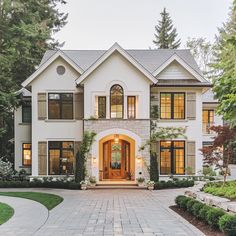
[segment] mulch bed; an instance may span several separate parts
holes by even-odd
[[[206,235],[209,236],[224,236],[224,234],[220,231],[216,229],[211,228],[211,227],[204,222],[199,220],[194,216],[188,212],[182,209],[177,207],[178,206],[170,206],[170,210],[171,209],[181,216],[190,223],[196,227]]]

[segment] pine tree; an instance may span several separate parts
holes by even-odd
[[[162,18],[155,27],[156,34],[155,32],[154,36],[155,34],[155,40],[154,38],[153,43],[160,49],[167,49],[167,48],[171,49],[175,49],[179,47],[181,43],[180,39],[176,40],[177,34],[178,36],[176,28],[173,27],[173,24],[169,14],[166,10],[166,8],[164,8],[163,12],[160,13]]]
[[[39,63],[44,53],[48,49],[52,49],[61,45],[52,37],[53,33],[58,31],[66,24],[67,14],[61,13],[58,9],[58,5],[67,3],[63,0],[0,0],[0,156],[6,156],[10,159],[13,152],[9,147],[10,143],[7,141],[13,138],[13,112],[19,103],[19,100],[15,93],[20,87],[21,82],[25,80],[28,76],[34,72],[35,68]]]

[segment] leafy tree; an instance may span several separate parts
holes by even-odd
[[[169,14],[166,10],[166,8],[164,8],[163,12],[160,13],[162,18],[155,27],[155,29],[156,33],[154,34],[155,38],[153,41],[153,43],[158,47],[156,48],[164,49],[168,48],[173,49],[175,49],[179,47],[181,43],[180,39],[176,40],[177,35],[177,31],[176,28],[174,28],[171,18]]]
[[[202,148],[201,151],[203,155],[203,162],[205,166],[210,166],[214,165],[216,169],[220,169],[222,171],[224,178],[224,184],[226,181],[227,176],[229,173],[229,163],[232,158],[233,158],[235,149],[236,141],[236,128],[232,128],[229,126],[213,126],[209,128],[216,133],[216,136],[214,137],[213,144],[209,146]]]
[[[66,24],[67,14],[59,12],[57,8],[58,4],[64,4],[67,2],[63,0],[8,0],[0,0],[0,84],[0,156],[6,155],[7,151],[8,140],[13,137],[13,111],[19,103],[19,100],[15,91],[17,91],[20,87],[21,82],[25,80],[28,76],[34,72],[35,68],[39,63],[45,51],[60,46],[59,42],[53,38],[53,33],[57,32]]]
[[[191,53],[194,57],[198,65],[205,76],[209,79],[212,77],[213,71],[210,65],[212,65],[211,64],[213,60],[213,45],[208,41],[204,38],[200,38],[202,37],[198,38],[188,38],[187,43],[186,41],[186,46],[190,49]]]
[[[219,35],[217,38],[216,46],[214,51],[214,55],[216,59],[213,64],[213,68],[217,71],[217,75],[214,78],[214,85],[213,89],[220,103],[218,107],[218,113],[222,115],[225,120],[230,122],[232,126],[236,126],[236,1],[234,1],[234,4],[229,15],[229,19],[219,30]]]

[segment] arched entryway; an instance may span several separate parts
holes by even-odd
[[[99,167],[100,171],[99,176],[99,180],[134,180],[135,170],[135,141],[131,138],[125,135],[117,134],[113,134],[115,135],[110,135],[103,138],[99,141]]]

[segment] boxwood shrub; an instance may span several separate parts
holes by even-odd
[[[207,213],[211,208],[211,207],[204,204],[204,206],[201,210],[200,208],[199,214],[199,218],[204,221],[207,222]]]
[[[179,188],[192,187],[194,184],[194,180],[184,179],[175,179],[173,180],[164,181],[160,181],[156,183],[155,184],[155,189],[159,189],[174,188]]]
[[[230,236],[235,236],[236,234],[236,215],[232,215],[226,214],[221,217],[220,216],[219,223],[219,227],[220,229],[225,235]]]
[[[175,202],[178,207],[188,211],[190,213],[201,220],[206,222],[210,226],[215,228],[219,228],[226,236],[235,236],[236,234],[236,215],[231,215],[225,212],[221,209],[209,206],[205,204],[186,196],[181,195],[177,197],[176,196]]]
[[[219,228],[219,221],[220,217],[224,215],[226,213],[222,210],[217,208],[211,208],[211,209],[207,211],[207,223],[213,227],[215,228]]]
[[[204,204],[200,202],[196,201],[193,205],[192,208],[192,212],[195,217],[199,218],[200,214],[200,210],[204,207]]]
[[[80,184],[73,181],[58,181],[60,180],[54,181],[47,181],[35,180],[31,182],[27,181],[0,181],[0,188],[35,188],[40,187],[49,188],[68,189],[80,189]]]

